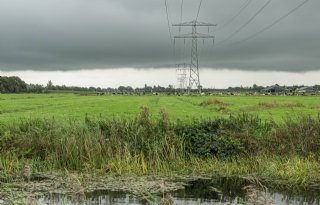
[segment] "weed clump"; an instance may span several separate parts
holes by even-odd
[[[258,105],[259,107],[267,109],[280,108],[299,108],[304,107],[304,104],[300,103],[286,103],[270,102],[260,102]]]
[[[216,105],[224,106],[229,105],[223,101],[218,99],[210,98],[211,99],[207,99],[200,103],[200,106],[203,106]]]

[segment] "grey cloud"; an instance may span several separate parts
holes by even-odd
[[[173,56],[173,51],[169,36],[166,19],[164,0],[20,0],[1,0],[0,5],[0,70],[23,70],[27,69],[40,70],[71,70],[97,68],[114,68],[123,67],[146,68],[156,68],[173,66],[180,59],[182,49],[185,53],[184,60],[188,60],[190,45],[176,42],[175,60]],[[320,1],[312,0],[304,7],[271,29],[251,41],[239,44],[231,44],[251,35],[287,12],[303,0],[274,0],[271,4],[249,25],[224,45],[211,46],[211,42],[206,42],[205,46],[200,42],[199,46],[204,48],[200,55],[201,66],[211,68],[223,68],[253,70],[278,70],[300,72],[320,69],[320,60],[318,56],[320,52],[320,27],[318,26]],[[206,21],[223,25],[246,0],[203,0],[203,6],[199,17],[199,21]],[[214,33],[218,42],[224,39],[233,32],[255,13],[266,0],[257,0],[252,3],[238,18],[221,30]],[[184,0],[183,21],[189,21],[195,18],[199,1],[193,0]],[[180,22],[180,0],[168,0],[169,4],[171,23]],[[179,34],[178,28],[172,28],[173,34]],[[183,29],[182,32],[189,33],[189,29]],[[207,29],[202,29],[201,32],[205,33]]]

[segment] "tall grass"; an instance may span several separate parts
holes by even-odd
[[[175,135],[173,128],[170,123],[167,113],[163,110],[160,111],[160,116],[159,120],[151,120],[151,116],[148,108],[142,107],[140,113],[133,119],[121,119],[117,118],[101,119],[87,116],[84,123],[70,121],[68,125],[62,125],[53,119],[34,119],[24,120],[17,124],[5,128],[1,133],[0,142],[1,154],[7,156],[15,156],[15,159],[20,160],[36,159],[45,162],[49,162],[52,168],[61,169],[80,170],[85,168],[106,169],[106,171],[110,171],[122,169],[125,171],[134,167],[143,173],[152,167],[158,169],[163,169],[162,162],[182,160],[185,156],[183,139]]]
[[[141,107],[139,114],[135,117],[130,119],[113,117],[109,118],[86,116],[83,122],[75,121],[70,121],[66,124],[53,119],[25,119],[8,126],[1,126],[0,131],[0,165],[5,168],[0,174],[0,181],[12,179],[19,174],[22,164],[28,162],[35,171],[58,170],[95,171],[99,173],[138,174],[167,174],[176,172],[194,174],[217,174],[222,173],[230,175],[240,174],[259,173],[261,176],[289,180],[293,176],[293,183],[301,183],[310,182],[311,178],[319,180],[318,173],[320,168],[317,161],[320,157],[320,118],[303,117],[296,119],[288,119],[282,124],[278,124],[273,121],[263,120],[256,116],[243,114],[207,121],[196,120],[192,123],[171,122],[167,112],[161,109],[157,118],[152,117],[147,107]],[[300,172],[296,164],[304,166]],[[310,178],[306,177],[308,172],[313,174]]]

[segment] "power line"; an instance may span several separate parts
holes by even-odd
[[[196,20],[197,22],[201,8],[202,2],[204,0],[200,0],[200,3],[198,9]]]
[[[279,19],[276,20],[272,23],[262,29],[254,34],[240,41],[236,42],[236,44],[242,43],[250,40],[263,33],[269,29],[270,29],[277,24],[287,17],[289,16],[300,8],[306,4],[309,0],[305,0],[287,13],[279,18]]]
[[[183,12],[183,8],[184,0],[181,0],[181,10],[180,19],[180,23],[182,23]],[[179,27],[179,33],[181,31],[181,27]]]
[[[181,12],[180,19],[180,23],[182,23],[183,7],[184,1],[185,0],[181,0]]]
[[[238,17],[240,16],[245,9],[249,6],[252,1],[253,0],[248,0],[243,4],[241,5],[237,13],[223,24],[223,25],[216,30],[216,32],[221,30],[227,26],[232,22]]]
[[[168,4],[167,0],[165,0],[165,2],[166,14],[168,27],[170,38],[171,43],[174,43],[171,41],[173,41],[172,37],[172,33],[171,30],[169,17]]]
[[[230,35],[225,39],[217,43],[218,44],[220,44],[231,39],[232,38],[243,29],[248,25],[263,11],[272,1],[273,0],[268,0],[252,17],[244,24],[238,29],[233,33]]]

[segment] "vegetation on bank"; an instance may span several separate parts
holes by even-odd
[[[280,124],[270,120],[263,120],[257,116],[246,114],[232,115],[227,118],[219,118],[212,120],[194,120],[188,123],[180,121],[174,122],[170,121],[168,113],[164,110],[160,110],[159,117],[153,119],[147,107],[142,107],[138,115],[133,118],[108,118],[87,116],[83,122],[71,120],[67,123],[61,123],[53,118],[49,119],[26,119],[12,124],[0,126],[0,164],[2,168],[0,175],[0,181],[10,181],[20,175],[23,164],[30,164],[34,172],[43,172],[51,170],[64,170],[86,172],[95,172],[101,174],[147,174],[166,175],[171,174],[194,175],[214,175],[218,176],[233,175],[254,175],[263,179],[281,182],[291,185],[310,185],[320,183],[320,165],[318,161],[320,156],[319,148],[320,142],[320,117],[301,117],[297,119],[287,118],[285,122]]]

